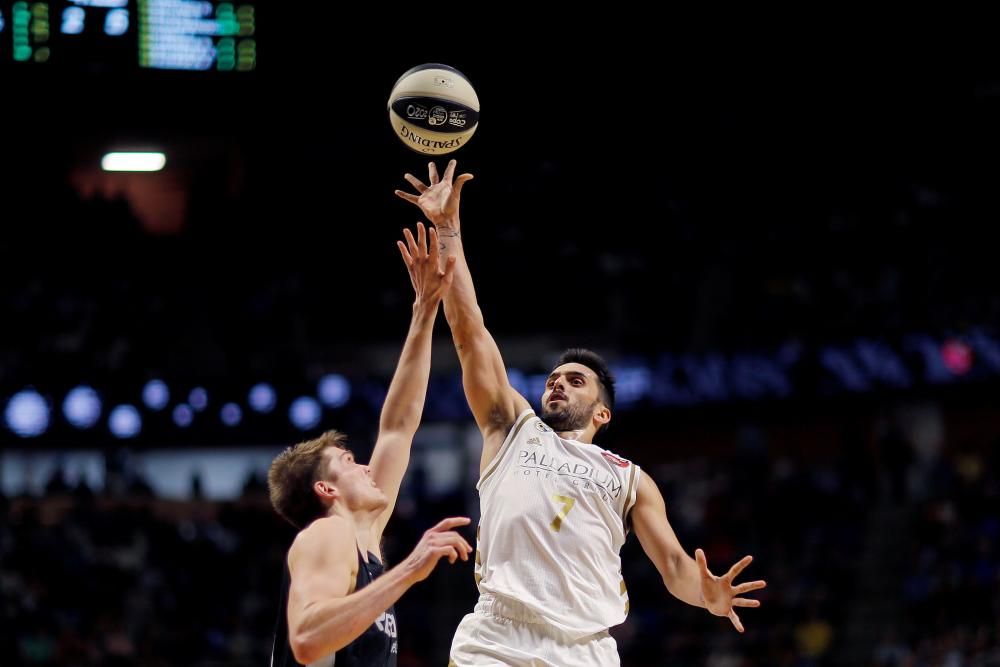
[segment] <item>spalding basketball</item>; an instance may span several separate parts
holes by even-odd
[[[471,84],[463,74],[452,67],[435,63],[427,63],[413,68],[404,73],[393,86],[388,103],[389,118],[394,131],[404,144],[413,150],[425,154],[439,155],[452,152],[465,145],[477,129],[479,117],[479,100]]]

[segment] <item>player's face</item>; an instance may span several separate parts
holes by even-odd
[[[341,499],[349,509],[356,510],[372,509],[386,504],[387,500],[384,494],[376,485],[368,466],[357,463],[352,452],[336,448],[330,448],[329,453],[328,470]]]
[[[601,405],[599,397],[599,382],[593,371],[579,363],[568,363],[555,368],[547,379],[542,399],[542,411],[541,418],[553,429],[560,432],[584,429],[591,423],[594,413]]]

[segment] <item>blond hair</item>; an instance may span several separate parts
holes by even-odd
[[[326,458],[325,452],[331,448],[346,449],[346,435],[335,430],[329,430],[315,439],[303,442],[287,448],[276,457],[269,468],[268,477],[269,494],[272,505],[279,514],[297,528],[301,529],[326,513],[327,509],[313,489],[313,483],[322,478]]]

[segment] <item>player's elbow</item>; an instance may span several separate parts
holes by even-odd
[[[293,655],[296,661],[302,665],[308,665],[318,661],[328,656],[346,646],[350,641],[345,638],[338,638],[335,642],[325,641],[321,642],[314,638],[309,638],[301,636],[290,639],[290,644]]]
[[[317,653],[317,648],[314,642],[311,642],[308,637],[301,634],[290,636],[290,647],[295,660],[302,665],[307,665],[313,663],[321,657]]]
[[[305,627],[289,628],[289,644],[293,655],[297,662],[303,665],[309,665],[334,652],[349,642],[341,642],[339,637],[324,636],[313,629]]]

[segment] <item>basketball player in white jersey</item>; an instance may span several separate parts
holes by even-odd
[[[443,258],[456,258],[454,283],[444,299],[445,312],[460,359],[467,399],[484,439],[480,470],[481,518],[477,533],[476,575],[480,597],[473,613],[463,618],[453,640],[450,663],[459,667],[494,665],[568,666],[620,664],[616,644],[607,629],[625,621],[629,601],[621,572],[620,549],[631,526],[670,592],[680,600],[727,618],[740,633],[744,629],[735,607],[759,607],[760,602],[740,595],[766,587],[763,580],[734,585],[734,579],[752,560],[748,555],[719,577],[711,573],[700,548],[692,559],[681,546],[668,521],[664,501],[655,483],[635,464],[593,444],[594,437],[612,420],[614,383],[602,358],[587,350],[569,350],[547,379],[540,417],[510,385],[499,349],[484,324],[463,250],[459,214],[460,192],[472,174],[454,175],[456,163],[452,159],[441,179],[433,162],[429,164],[429,186],[410,174],[404,176],[418,194],[396,191],[398,196],[418,206],[437,229]]]

